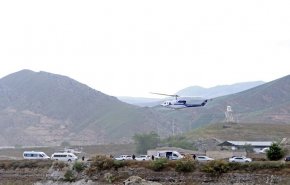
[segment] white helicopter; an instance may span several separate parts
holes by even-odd
[[[197,104],[187,103],[187,100],[183,99],[178,99],[179,95],[172,95],[160,93],[151,93],[154,94],[168,96],[175,97],[175,99],[173,100],[167,100],[162,103],[161,106],[168,108],[175,109],[181,109],[185,108],[200,107],[207,105],[205,104],[210,100],[206,99],[202,101],[203,102]]]

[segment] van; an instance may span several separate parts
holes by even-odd
[[[51,157],[52,160],[67,161],[69,162],[77,160],[78,158],[75,154],[71,153],[69,153],[55,152],[57,153],[53,153]]]
[[[49,159],[50,157],[43,152],[39,151],[24,151],[23,154],[23,158],[26,159]]]
[[[184,157],[177,151],[158,151],[156,156],[154,157],[157,158],[167,158],[169,160],[176,160],[181,159]]]

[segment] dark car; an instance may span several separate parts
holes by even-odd
[[[290,161],[290,156],[287,156],[287,158],[286,156],[284,160],[286,161]]]

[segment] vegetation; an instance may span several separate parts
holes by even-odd
[[[267,152],[267,158],[270,160],[279,160],[284,156],[284,152],[283,150],[278,144],[274,143],[270,146],[270,147],[268,151]]]
[[[155,171],[160,171],[164,169],[168,163],[168,160],[165,158],[159,158],[161,159],[157,159],[153,161],[151,161],[150,166],[151,169]]]
[[[63,168],[68,166],[68,164],[63,162],[64,161],[54,161],[53,163],[53,167],[52,165],[53,169],[58,170],[62,170]]]
[[[201,169],[203,172],[210,173],[212,175],[216,176],[229,171],[229,163],[221,160],[214,160],[212,161],[211,161],[203,165]]]
[[[83,162],[75,162],[73,166],[73,169],[78,172],[82,172],[85,168],[85,166]]]
[[[253,147],[251,144],[245,144],[244,147],[247,153],[251,153],[254,152]]]
[[[67,170],[65,174],[64,175],[64,180],[70,182],[76,181],[75,180],[76,178],[73,171],[71,170]]]
[[[101,155],[97,155],[93,160],[93,162],[91,164],[91,168],[95,168],[100,171],[103,170],[112,169],[110,168],[114,167],[114,161],[113,159],[106,156]]]
[[[133,137],[134,140],[136,144],[136,152],[140,154],[148,153],[147,152],[148,149],[152,149],[157,147],[159,142],[160,142],[160,138],[158,134],[154,132],[152,132],[148,134],[135,134]]]
[[[44,168],[48,169],[50,166],[51,168],[52,162],[49,160],[34,161],[28,160],[22,160],[12,161],[6,160],[8,161],[1,161],[0,164],[0,168],[7,170],[8,169],[14,169],[21,168],[19,169],[26,168],[32,169],[35,168]]]
[[[186,149],[193,150],[197,149],[193,147],[193,143],[188,141],[188,139],[184,136],[172,136],[167,138],[166,138],[162,140],[162,142],[163,144],[168,146],[171,147],[176,147]]]
[[[195,168],[196,164],[195,161],[190,158],[183,158],[185,159],[178,160],[176,163],[175,171],[176,170],[178,172],[192,172]]]

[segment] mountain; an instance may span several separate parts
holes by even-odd
[[[162,102],[162,99],[152,98],[135,97],[121,96],[119,97],[117,97],[120,101],[130,104],[139,106],[144,107],[152,107],[158,105]]]
[[[233,115],[236,122],[245,123],[290,123],[290,75],[284,77],[244,91],[234,94],[215,98],[207,104],[202,111],[199,109],[186,110],[183,114],[192,115],[192,123],[191,127],[195,127],[207,125],[207,124],[225,121],[225,112],[227,106],[231,106]]]
[[[264,84],[266,82],[260,81],[255,81],[253,82],[246,82],[238,83],[230,85],[221,85],[209,88],[205,88],[198,86],[194,86],[188,87],[177,92],[176,94],[180,95],[181,96],[197,96],[207,98],[213,98],[221,96],[223,96],[240,92],[247,90],[260,85]]]
[[[253,82],[246,82],[238,83],[230,85],[222,85],[209,88],[205,88],[198,86],[193,86],[185,88],[181,90],[176,93],[175,94],[186,97],[190,97],[194,96],[199,97],[208,98],[208,99],[231,94],[237,93],[263,84],[266,82],[260,81],[255,81]],[[166,99],[141,98],[143,97],[116,97],[120,100],[126,103],[143,107],[152,107],[160,104]]]
[[[120,143],[130,142],[133,135],[137,133],[156,131],[156,122],[164,125],[168,125],[167,119],[159,113],[147,108],[142,108],[122,102],[116,98],[102,93],[76,81],[68,77],[45,72],[35,72],[28,70],[22,70],[0,79],[0,145],[59,145],[64,141],[73,144],[83,144]],[[160,135],[166,135],[169,131],[167,126],[157,129]]]

